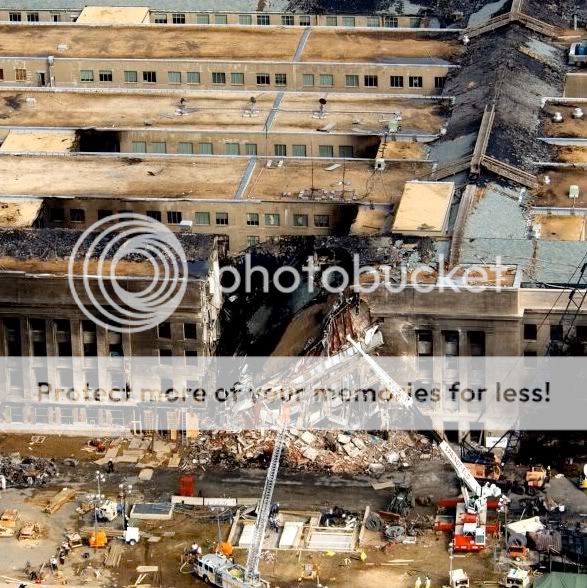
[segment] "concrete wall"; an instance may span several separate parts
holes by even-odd
[[[237,200],[215,201],[198,200],[190,201],[170,199],[140,200],[85,198],[70,199],[46,198],[48,226],[83,229],[98,220],[98,211],[103,210],[113,213],[124,211],[146,214],[151,211],[158,211],[161,215],[161,221],[175,231],[179,230],[178,224],[169,224],[167,213],[171,211],[181,212],[182,220],[193,220],[192,233],[228,235],[229,249],[236,252],[241,251],[249,245],[249,237],[258,237],[260,242],[285,235],[316,235],[321,236],[347,234],[357,210],[356,204],[326,202],[290,201],[255,201]],[[83,209],[85,214],[85,222],[70,222],[70,209]],[[280,226],[266,226],[264,214],[280,214]],[[329,227],[315,227],[314,215],[327,215],[329,219]],[[208,213],[210,225],[195,225],[195,213]],[[308,227],[302,227],[293,224],[294,216],[299,214],[308,215]],[[228,212],[228,225],[216,225],[216,213]],[[257,213],[259,217],[259,226],[247,225],[247,213]],[[55,220],[55,209],[60,209],[65,219],[62,223]]]
[[[243,90],[257,92],[262,90],[312,92],[336,91],[354,93],[378,93],[422,95],[440,95],[443,89],[437,88],[436,78],[445,78],[453,66],[425,64],[416,65],[362,63],[262,62],[212,61],[206,60],[61,58],[55,57],[51,72],[47,59],[31,57],[0,57],[0,64],[3,80],[0,85],[13,85],[32,86],[51,85],[51,77],[56,87],[135,88],[186,88],[210,90]],[[378,75],[378,87],[365,87],[364,75]],[[346,75],[359,75],[360,82],[358,87],[346,87]],[[231,74],[244,73],[244,85],[231,86]],[[80,70],[93,70],[94,80],[89,82],[80,81]],[[405,85],[401,88],[391,87],[390,76],[403,76]],[[200,84],[187,84],[187,72],[199,72]],[[214,72],[226,74],[226,84],[214,84],[211,77]],[[257,73],[269,74],[271,84],[257,86]],[[100,70],[112,71],[112,82],[99,82]],[[156,83],[143,82],[144,71],[156,71]],[[125,71],[137,72],[138,83],[124,82]],[[169,83],[168,74],[170,72],[181,72],[181,84]],[[333,86],[320,86],[321,74],[333,76]],[[409,87],[410,76],[422,77],[422,87]],[[285,74],[287,83],[283,85],[275,85],[275,74]],[[304,85],[304,74],[314,74],[314,86]],[[41,83],[39,74],[44,74],[45,84]],[[24,75],[26,80],[20,81]]]

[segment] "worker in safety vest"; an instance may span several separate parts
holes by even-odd
[[[431,588],[431,580],[429,576],[426,576],[425,581],[424,588]]]
[[[414,587],[415,588],[421,588],[422,584],[421,578],[419,577],[418,576],[415,582]]]

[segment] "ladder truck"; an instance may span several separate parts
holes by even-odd
[[[225,556],[217,553],[206,555],[197,559],[193,568],[193,573],[198,577],[218,588],[269,588],[269,583],[261,578],[259,572],[259,567],[265,534],[271,513],[272,499],[276,482],[287,429],[284,423],[279,430],[277,434],[270,464],[268,469],[263,491],[258,507],[252,542],[248,552],[247,562],[244,567],[235,563]]]
[[[501,491],[496,485],[487,483],[482,486],[476,479],[442,435],[432,430],[439,449],[445,459],[453,468],[460,481],[464,503],[457,503],[453,544],[454,551],[480,551],[485,547],[486,541],[487,509],[487,500],[500,497]],[[408,410],[416,410],[413,399],[362,347],[358,342],[347,336],[349,342],[368,364],[386,388],[402,407]]]

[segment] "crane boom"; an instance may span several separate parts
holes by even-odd
[[[259,566],[264,538],[267,525],[269,521],[273,494],[278,474],[281,455],[283,450],[287,426],[283,425],[277,434],[273,451],[265,482],[264,488],[260,502],[253,534],[252,542],[248,554],[245,571],[245,581],[253,584],[259,581]]]

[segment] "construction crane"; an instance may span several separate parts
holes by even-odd
[[[454,545],[456,549],[467,551],[477,550],[473,546],[484,546],[486,537],[485,526],[488,499],[500,496],[501,490],[493,484],[486,484],[482,486],[476,479],[442,435],[436,431],[432,430],[439,449],[444,457],[453,468],[461,483],[461,490],[464,500],[465,509],[467,513],[476,515],[475,522],[465,522],[469,519],[464,515],[464,531],[462,537],[470,531],[474,534],[474,544],[467,539],[458,539],[455,532]],[[366,353],[358,342],[347,335],[347,339],[355,349],[369,365],[380,380],[402,407],[409,410],[417,410],[414,405],[413,399],[370,355]],[[467,524],[472,526],[467,528]]]

